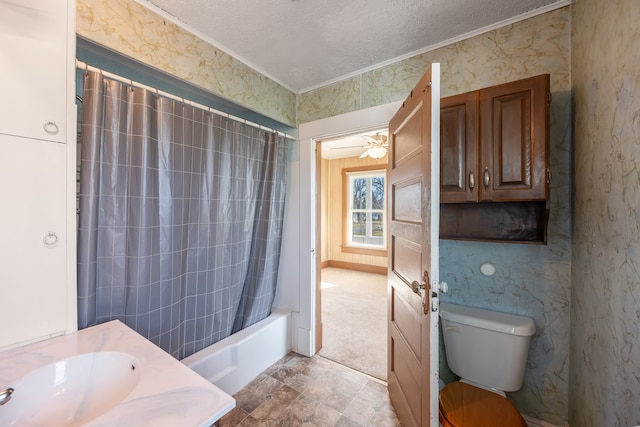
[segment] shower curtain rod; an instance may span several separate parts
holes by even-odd
[[[154,92],[158,95],[182,102],[195,108],[217,114],[230,119],[265,131],[277,133],[282,136],[296,141],[296,138],[288,134],[230,114],[183,98],[144,84],[132,80],[87,64],[77,59],[76,60],[76,68],[82,70],[87,71],[100,72],[104,76],[110,79],[136,87],[148,90]]]

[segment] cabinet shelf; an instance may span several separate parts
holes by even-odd
[[[549,205],[547,201],[521,201],[519,202],[497,202],[454,204],[440,204],[440,238],[452,240],[467,240],[501,242],[547,244],[547,225],[549,214]]]

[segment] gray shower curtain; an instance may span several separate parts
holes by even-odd
[[[86,72],[84,78],[81,137],[80,208],[78,235],[78,311],[79,329],[117,318],[180,360],[270,315],[275,292],[282,234],[287,170],[287,140],[283,137],[158,95],[154,92],[106,79],[99,72]]]

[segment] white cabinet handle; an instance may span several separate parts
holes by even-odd
[[[51,246],[55,245],[58,241],[58,237],[56,233],[54,232],[49,232],[44,236],[43,241],[43,243],[47,246]]]
[[[55,122],[49,121],[43,125],[43,129],[49,134],[54,135],[58,133],[59,131],[59,127]]]

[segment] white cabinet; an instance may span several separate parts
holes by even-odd
[[[74,23],[69,22],[69,3],[65,0],[1,0],[0,5],[0,91],[2,98],[0,105],[0,133],[61,142],[65,142],[67,138],[68,86],[71,82],[67,78],[70,62],[75,60],[75,51],[69,49],[69,28],[74,28]]]
[[[75,0],[0,0],[0,91],[2,98],[0,105],[0,312],[5,323],[0,329],[0,350],[74,331],[76,327],[75,230],[75,131]]]
[[[6,323],[0,329],[0,348],[23,342],[63,333],[67,325],[67,244],[67,200],[66,196],[67,180],[66,168],[67,158],[66,144],[34,140],[0,134],[0,198],[2,205],[0,212],[0,312]]]

